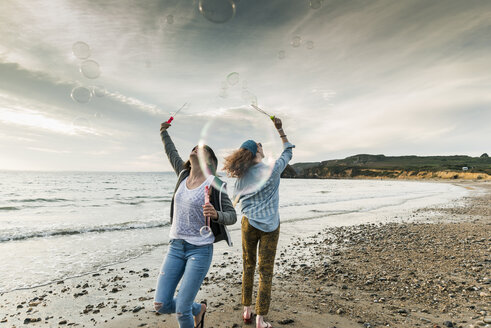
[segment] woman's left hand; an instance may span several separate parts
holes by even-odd
[[[277,130],[283,129],[282,128],[282,122],[280,118],[276,117],[275,117],[273,121],[274,124]]]
[[[210,203],[203,205],[203,213],[205,217],[209,217],[212,219],[216,219],[218,218],[218,214],[214,207]]]

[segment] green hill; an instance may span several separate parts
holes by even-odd
[[[334,160],[329,160],[321,162],[298,163],[291,165],[295,172],[294,175],[290,169],[284,176],[302,178],[331,178],[364,177],[374,178],[378,177],[393,178],[441,178],[488,179],[491,175],[491,159],[485,153],[480,157],[472,157],[463,155],[445,156],[389,156],[381,155],[359,154],[342,159]]]

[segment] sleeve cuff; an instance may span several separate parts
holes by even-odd
[[[220,211],[217,211],[217,218],[215,219],[211,219],[219,223],[223,223],[220,221],[220,217],[221,213]]]
[[[283,148],[286,149],[291,148],[295,148],[295,145],[291,144],[293,143],[287,142],[283,144]]]

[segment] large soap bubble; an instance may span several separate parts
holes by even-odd
[[[234,1],[230,0],[199,0],[199,10],[202,15],[208,20],[214,23],[224,23],[228,21],[233,18],[235,14],[236,8]]]
[[[218,168],[223,167],[223,158],[229,155],[238,149],[243,142],[250,139],[262,144],[263,153],[265,157],[262,161],[261,169],[257,171],[252,183],[246,186],[242,186],[241,191],[243,195],[251,193],[261,189],[267,183],[273,171],[275,161],[282,152],[282,143],[271,120],[260,114],[252,108],[243,107],[241,108],[231,108],[217,116],[210,116],[210,119],[205,123],[201,132],[201,137],[199,142],[198,155],[200,166],[206,176],[212,175],[203,145],[208,145],[213,149],[220,162]],[[228,192],[231,193],[233,186],[228,186]],[[215,188],[220,187],[214,185]]]
[[[232,86],[237,84],[239,82],[240,78],[239,74],[236,72],[232,72],[227,76],[227,80],[228,84]]]
[[[87,60],[83,62],[82,62],[80,66],[80,72],[86,77],[90,79],[95,79],[99,77],[100,75],[100,69],[99,65],[96,61],[92,60]]]
[[[72,99],[80,103],[85,103],[89,102],[92,97],[92,93],[90,89],[82,86],[79,86],[72,89],[71,96]]]
[[[91,54],[89,45],[84,42],[80,41],[77,42],[76,42],[72,45],[72,49],[73,53],[77,58],[82,59],[86,59],[91,56],[89,55]]]

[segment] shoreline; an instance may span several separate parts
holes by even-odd
[[[165,247],[161,246],[138,258],[111,266],[92,274],[66,280],[62,283],[7,293],[0,296],[0,326],[11,327],[30,326],[62,326],[66,325],[86,327],[176,327],[174,315],[155,315],[153,308],[153,290]],[[322,227],[315,233],[310,232],[293,240],[293,228],[287,229],[278,247],[275,270],[276,276],[273,286],[273,299],[270,313],[267,317],[275,326],[302,327],[363,327],[364,323],[354,314],[335,304],[341,304],[347,308],[357,308],[357,303],[369,305],[360,297],[340,302],[347,296],[342,292],[355,290],[361,295],[366,295],[353,285],[342,283],[349,287],[345,291],[332,276],[320,286],[317,277],[311,275],[319,269],[314,264],[319,261],[332,263],[347,256],[340,244],[334,251],[335,244],[323,245],[326,236],[336,235],[362,227],[376,234],[384,231],[398,234],[396,226],[417,224],[403,221],[414,220],[424,222],[432,221],[437,225],[447,225],[435,214],[435,210],[444,211],[442,215],[453,216],[461,224],[467,224],[478,217],[482,211],[474,202],[486,196],[489,204],[490,185],[482,182],[477,183],[461,182],[460,186],[477,189],[466,201],[470,204],[460,207],[420,209],[395,223],[385,223],[379,226],[357,225],[342,228]],[[196,300],[207,299],[210,306],[207,316],[207,327],[241,327],[240,282],[241,271],[240,232],[234,231],[236,245],[232,248],[217,244],[213,262],[204,285]],[[380,326],[379,320],[366,316],[370,327]],[[489,214],[483,230],[489,232]],[[430,327],[429,323],[418,321],[420,325]],[[26,322],[26,318],[33,318],[36,322]],[[368,310],[373,310],[372,299]],[[405,327],[399,323],[393,327]],[[377,257],[372,253],[368,258]],[[335,257],[333,252],[340,252]],[[454,315],[450,320],[457,320]],[[443,321],[434,323],[442,325]],[[327,292],[323,289],[334,289]],[[443,238],[435,234],[435,238]]]
[[[284,225],[288,225],[292,224],[296,221],[304,221],[307,226],[301,226],[303,230],[314,220],[320,219],[324,222],[317,223],[323,225],[331,223],[325,221],[332,221],[343,220],[343,217],[348,216],[348,220],[353,221],[348,224],[358,224],[351,218],[358,217],[360,222],[367,221],[365,217],[356,216],[358,212],[366,212],[369,216],[375,210],[385,207],[388,213],[391,212],[390,208],[398,205],[388,203],[381,206],[374,206],[370,209],[370,199],[373,197],[360,197],[358,200],[363,208],[354,208],[350,210],[344,210],[343,202],[349,202],[349,199],[342,201],[337,201],[336,209],[321,202],[316,209],[312,210],[305,209],[296,210],[295,206],[308,206],[309,204],[303,204],[297,205],[288,209],[284,208],[279,211],[287,211],[291,209],[295,210],[298,218],[291,220],[282,220]],[[76,273],[63,277],[58,276],[50,281],[45,280],[35,285],[25,286],[9,289],[2,288],[0,291],[0,296],[5,293],[9,293],[21,290],[28,290],[51,285],[63,280],[68,280],[83,277],[99,271],[104,268],[114,266],[131,261],[152,251],[162,245],[166,246],[168,241],[160,241],[159,243],[150,245],[146,250],[139,254],[130,258],[118,260],[102,265],[97,269],[82,273]],[[450,184],[437,182],[425,181],[425,184],[436,185],[442,185],[455,186],[463,190],[457,183],[451,182]],[[229,228],[229,232],[240,231],[240,224],[236,224]],[[429,202],[442,201],[434,198],[439,198],[437,193],[433,193]],[[400,183],[421,184],[421,181],[397,181]],[[460,198],[462,193],[454,187],[453,189],[457,196],[453,198]],[[406,198],[401,202],[413,202],[417,197]],[[134,229],[134,233],[142,233],[146,229]],[[111,233],[119,234],[119,230],[115,230]],[[9,242],[15,243],[19,241],[15,239]],[[31,240],[41,240],[38,238],[31,238]],[[56,238],[48,238],[50,242]],[[361,204],[364,200],[368,202]],[[285,233],[284,229],[281,234]],[[424,198],[425,202],[428,199]],[[238,238],[240,241],[240,234]],[[448,191],[446,194],[450,194]],[[447,196],[443,198],[449,198]],[[163,226],[167,226],[165,223]],[[91,234],[94,232],[88,232]]]
[[[454,183],[463,182],[476,183],[487,182],[491,181],[491,175],[487,175],[486,173],[465,173],[454,171],[448,171],[444,174],[450,177],[438,177],[418,176],[402,175],[397,177],[377,176],[355,175],[357,176],[328,176],[322,177],[316,176],[308,177],[310,176],[287,177],[283,177],[286,179],[295,179],[318,180],[373,180],[396,181],[438,182],[443,182]],[[462,176],[456,178],[452,177],[457,174]],[[476,178],[479,174],[483,178]]]

